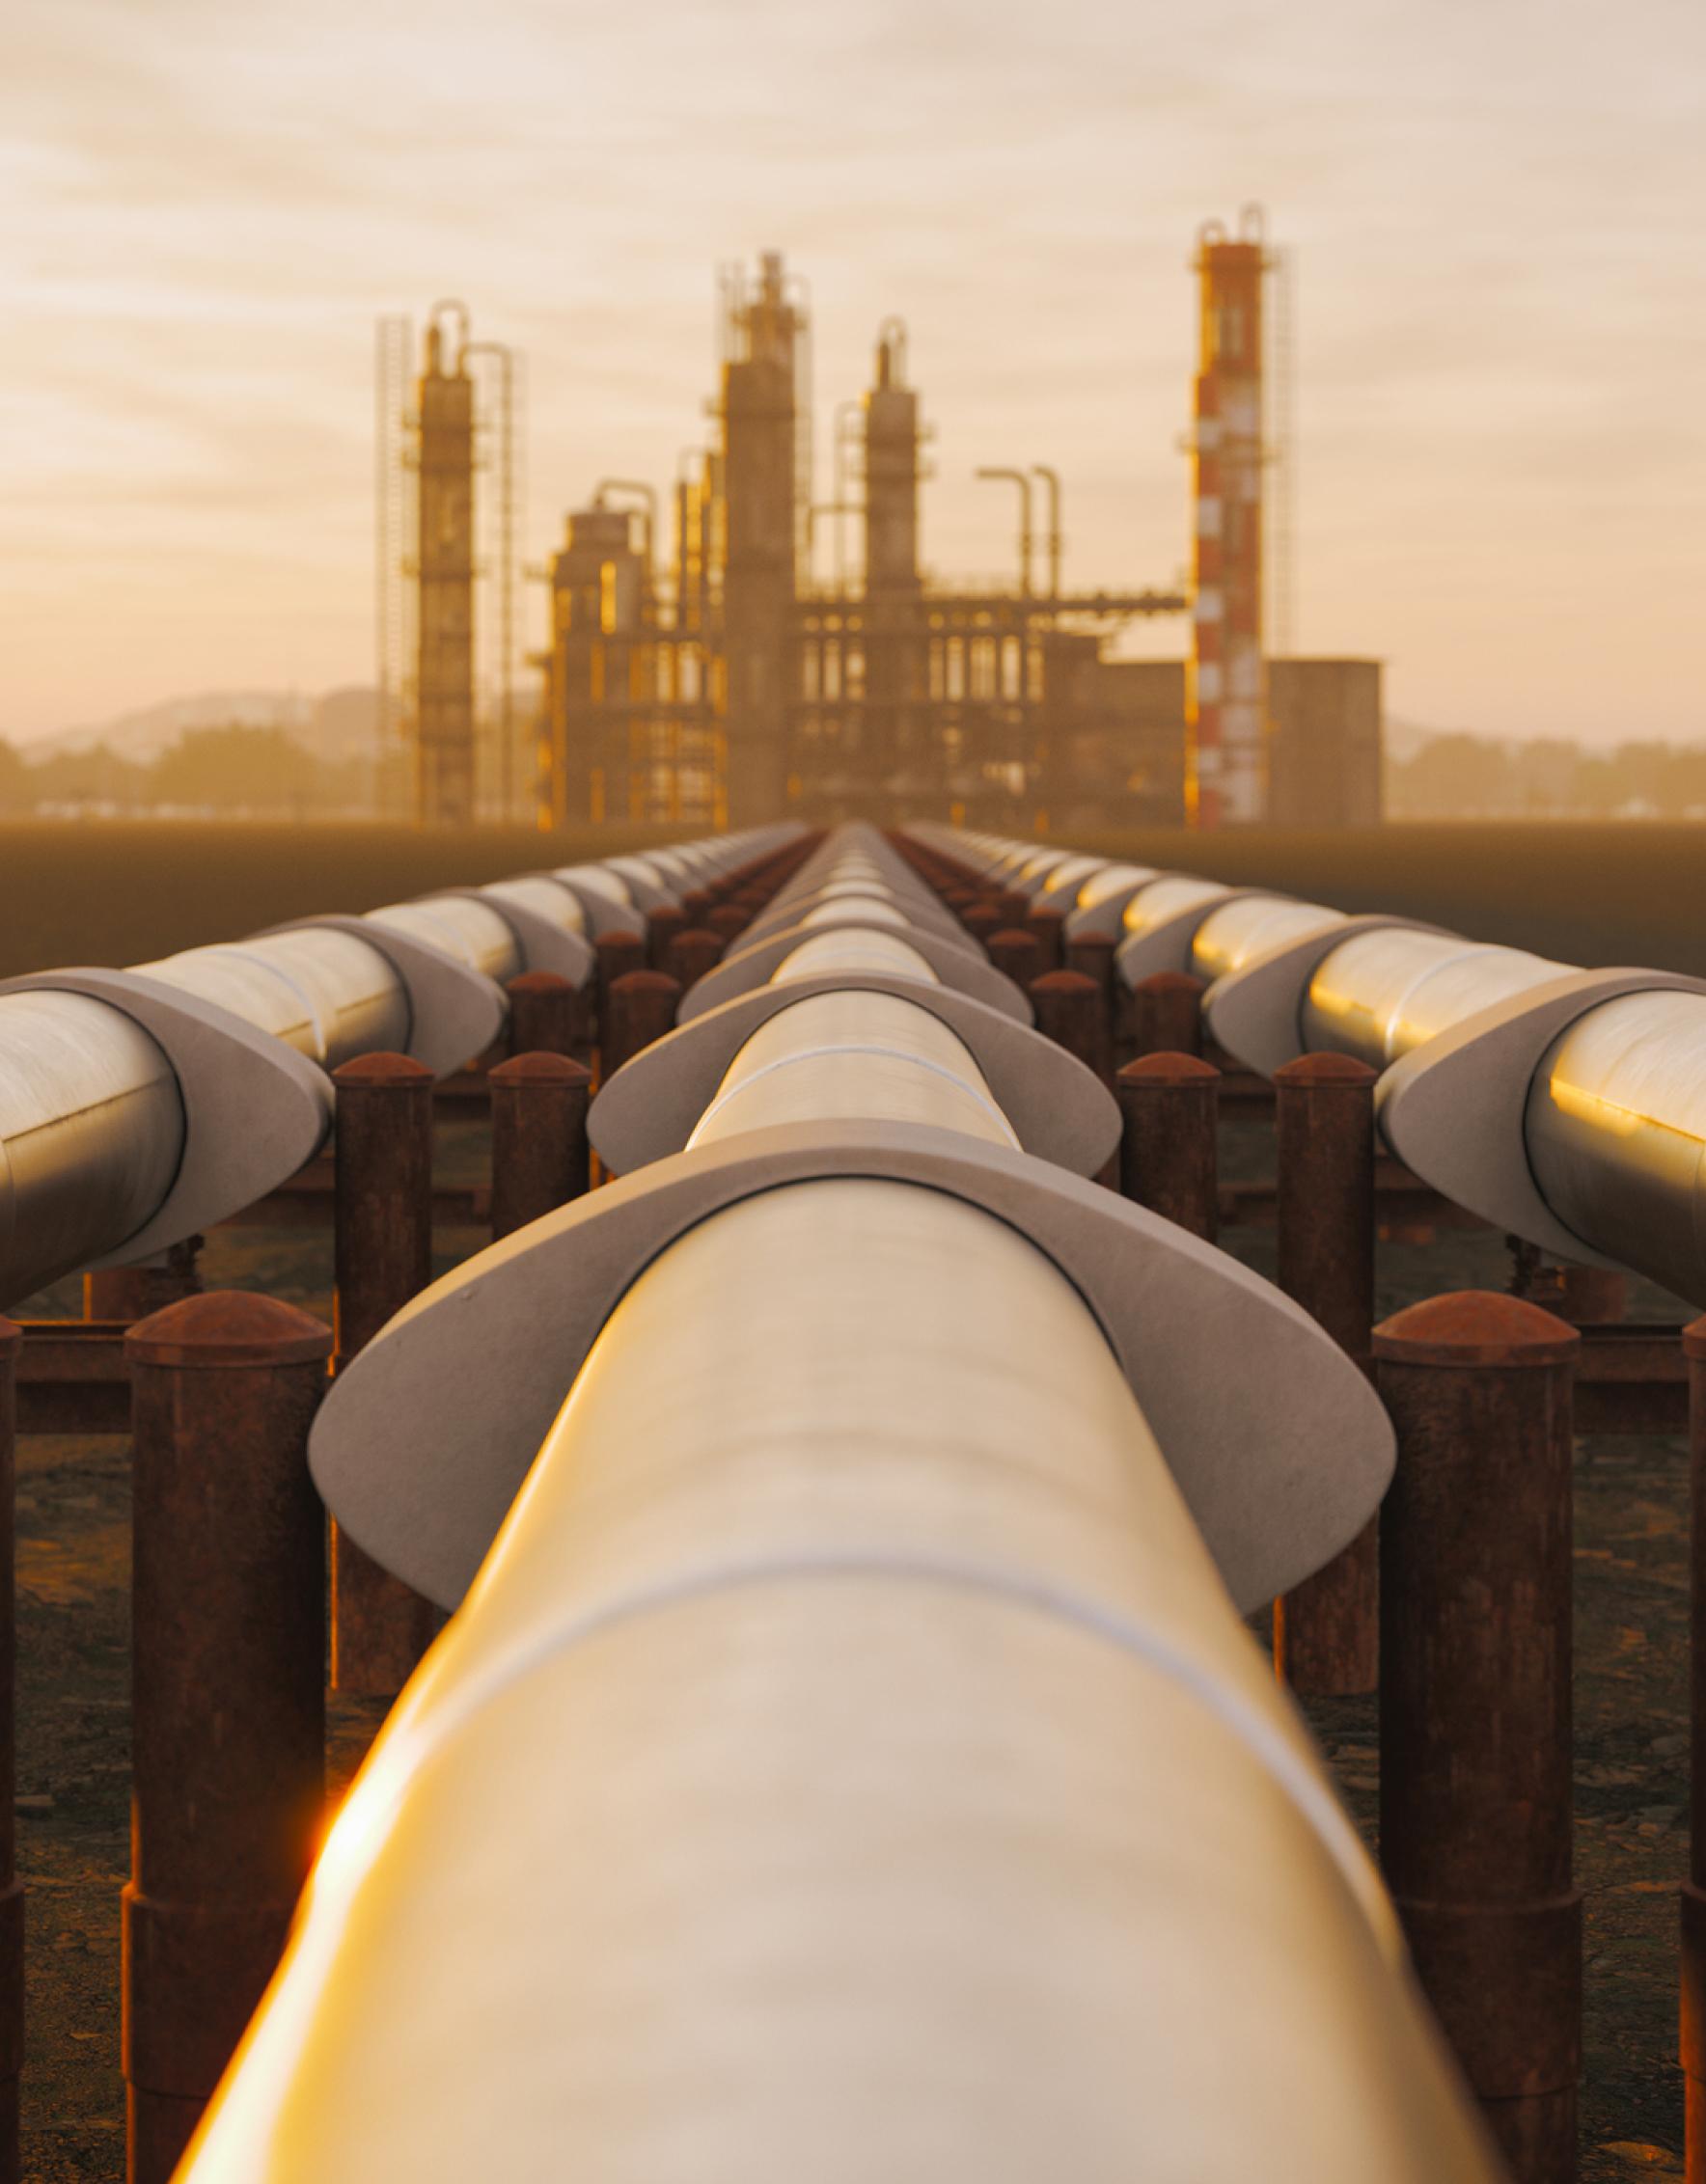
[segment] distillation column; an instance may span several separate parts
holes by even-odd
[[[426,333],[426,366],[418,386],[418,574],[419,595],[416,756],[416,815],[423,824],[467,825],[474,816],[474,382],[466,367],[467,320],[460,305],[436,311]],[[441,319],[452,314],[458,328],[455,352],[448,364]]]
[[[918,722],[913,708],[923,695],[919,613],[921,583],[919,560],[919,396],[906,383],[905,331],[899,320],[890,319],[879,332],[874,384],[865,396],[866,590],[864,631],[866,682],[864,773],[884,810],[905,805],[924,783],[923,754],[916,748]]]
[[[781,254],[764,254],[757,289],[734,287],[728,312],[722,403],[727,538],[724,587],[725,717],[729,824],[739,827],[766,823],[783,815],[787,794],[789,707],[794,688],[793,626],[797,561],[797,362],[807,318],[789,294]]]
[[[1195,265],[1199,284],[1199,358],[1194,435],[1195,563],[1193,649],[1188,677],[1186,803],[1188,823],[1203,828],[1260,822],[1267,806],[1266,703],[1262,619],[1262,515],[1263,282],[1267,264],[1258,207],[1246,207],[1236,241],[1216,222],[1204,226]]]

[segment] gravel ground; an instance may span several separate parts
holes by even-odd
[[[25,2174],[45,2184],[124,2176],[124,2095],[119,2058],[119,1896],[128,1867],[128,1470],[125,1445],[113,1439],[28,1438],[19,1461],[19,1862],[29,1889]],[[1681,1440],[1598,1437],[1579,1444],[1577,1476],[1577,1872],[1586,1892],[1587,2015],[1582,2176],[1591,2184],[1680,2173],[1682,2101],[1675,2049],[1676,1897],[1687,1845],[1687,1458]],[[329,1316],[329,1240],[231,1229],[211,1238],[202,1262],[207,1286],[260,1287]],[[1382,1248],[1382,1311],[1447,1288],[1504,1286],[1509,1267],[1502,1242],[1487,1232],[1443,1232],[1437,1243]],[[1309,1712],[1351,1811],[1372,1831],[1379,1765],[1372,1700],[1313,1705]],[[336,1796],[364,1753],[383,1710],[371,1702],[333,1702],[331,1784]],[[1228,1126],[1223,1154],[1229,1176],[1261,1174],[1272,1154],[1263,1125]],[[479,1132],[460,1127],[442,1138],[442,1181],[466,1181],[481,1161]],[[1261,1269],[1271,1270],[1272,1234],[1251,1229],[1223,1240]],[[1678,1321],[1685,1308],[1653,1291],[1637,1291],[1632,1317]],[[481,1243],[479,1236],[444,1236],[444,1264]],[[80,1309],[69,1286],[46,1301],[59,1310]]]

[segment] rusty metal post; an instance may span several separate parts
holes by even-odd
[[[579,1038],[580,993],[569,981],[551,971],[528,971],[510,980],[506,988],[509,1003],[510,1052],[517,1054],[543,1052],[571,1055]]]
[[[674,1028],[682,990],[676,979],[659,971],[636,970],[617,980],[611,988],[601,1058],[600,1083],[607,1083],[626,1061]]]
[[[723,939],[726,943],[732,943],[751,922],[753,913],[733,902],[725,902],[709,910],[704,918],[704,925]]]
[[[691,927],[674,936],[664,969],[686,991],[716,967],[723,957],[724,944],[719,936],[702,927]]]
[[[587,1128],[591,1072],[575,1059],[549,1052],[519,1054],[491,1070],[491,1223],[494,1242],[585,1193],[590,1187],[590,1158]]]
[[[1619,1269],[1566,1263],[1560,1270],[1558,1316],[1579,1326],[1621,1324],[1627,1316],[1629,1276]]]
[[[15,1375],[22,1331],[11,1321],[0,1316],[0,2184],[18,2184],[19,2086],[24,2045],[24,1896],[15,1869],[15,1679],[16,1657],[15,1583]]]
[[[686,927],[688,919],[684,909],[665,904],[647,914],[647,939],[648,967],[655,969],[666,969],[670,945],[676,935]]]
[[[1706,2184],[1706,1319],[1692,1322],[1681,1334],[1690,1385],[1691,1459],[1691,1833],[1688,1875],[1681,1889],[1681,1995],[1680,2060],[1685,2075],[1685,2174],[1689,2184]]]
[[[986,937],[983,943],[992,965],[1026,992],[1042,970],[1041,947],[1035,936],[1025,927],[1010,927],[995,931]]]
[[[431,1277],[432,1073],[411,1057],[375,1052],[345,1063],[332,1074],[336,1092],[334,1222],[336,1370],[341,1370]],[[438,1626],[438,1611],[344,1537],[334,1522],[331,1532],[332,1596],[332,1683],[338,1689],[392,1696],[402,1688]]]
[[[1131,1023],[1137,1057],[1159,1052],[1182,1052],[1200,1055],[1202,1051],[1201,998],[1206,990],[1204,983],[1188,972],[1159,971],[1141,980],[1131,988]]]
[[[961,914],[961,923],[972,938],[986,945],[993,935],[1004,929],[1004,921],[993,902],[984,898],[977,901]]]
[[[1057,909],[1038,907],[1031,909],[1026,920],[1028,928],[1038,940],[1043,972],[1050,973],[1063,969],[1063,932],[1066,915]]]
[[[1374,1191],[1376,1071],[1351,1056],[1325,1051],[1302,1056],[1276,1071],[1278,1286],[1301,1304],[1366,1373],[1373,1373],[1370,1349],[1374,1305],[1375,1202]],[[1379,1667],[1377,1518],[1332,1562],[1274,1605],[1274,1641],[1276,1669],[1295,1691],[1311,1696],[1363,1694],[1377,1688]]]
[[[1117,943],[1114,937],[1107,935],[1086,935],[1067,940],[1064,944],[1064,967],[1091,978],[1104,993],[1104,1006],[1111,1008],[1114,984],[1114,959]]]
[[[1124,1124],[1120,1157],[1120,1188],[1124,1196],[1211,1242],[1216,1239],[1218,1209],[1218,1098],[1220,1072],[1190,1053],[1164,1052],[1141,1058],[1120,1068],[1115,1082]]]
[[[124,1338],[134,1389],[132,1876],[123,1897],[123,2001],[130,2184],[165,2184],[275,1967],[322,1830],[324,1789],[324,1516],[306,1465],[307,1432],[323,1390],[332,1331],[304,1313],[268,1297],[219,1291],[179,1302],[136,1324]]]
[[[595,1036],[601,1040],[607,1017],[610,989],[619,978],[647,968],[647,943],[640,934],[624,929],[604,934],[595,942],[596,1015]]]
[[[1373,1330],[1378,1384],[1397,1431],[1397,1472],[1382,1512],[1380,1550],[1380,1825],[1382,1861],[1408,1934],[1420,1981],[1519,2184],[1564,2184],[1575,2176],[1582,2009],[1581,1897],[1572,1880],[1572,1375],[1581,1338],[1555,1317],[1510,1296],[1468,1291],[1404,1310]]]
[[[1064,1049],[1104,1080],[1111,1082],[1111,1063],[1099,993],[1094,982],[1074,970],[1047,970],[1033,980],[1030,989],[1036,1028]]]
[[[1093,935],[1067,941],[1064,945],[1064,967],[1089,978],[1098,989],[1098,1005],[1103,1029],[1102,1034],[1110,1071],[1116,1069],[1120,1059],[1117,1045],[1116,984],[1114,962],[1117,942],[1113,936]]]
[[[84,1316],[88,1321],[133,1322],[203,1290],[198,1262],[204,1240],[200,1235],[185,1239],[149,1262],[138,1266],[98,1269],[83,1275]]]

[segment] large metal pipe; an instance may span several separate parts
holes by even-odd
[[[183,1157],[184,1116],[178,1079],[162,1048],[133,1021],[102,1001],[66,993],[31,992],[0,997],[0,1299],[14,1302],[57,1273],[87,1263],[138,1230],[165,1198]]]
[[[221,1007],[330,1070],[362,1053],[376,1051],[407,1051],[411,1033],[411,1007],[406,984],[379,948],[343,930],[306,928],[204,946],[137,967],[142,973]]]
[[[1706,1304],[1706,996],[1672,991],[1638,993],[1606,1002],[1577,1019],[1550,1045],[1533,1077],[1526,1106],[1524,1143],[1541,1195],[1565,1225],[1612,1260],[1641,1270],[1695,1304]]]
[[[1334,948],[1310,976],[1300,1002],[1301,1035],[1309,1050],[1346,1051],[1381,1070],[1486,1007],[1540,986],[1560,975],[1568,967],[1519,950],[1471,942],[1455,936],[1393,927],[1358,934]]]
[[[260,1197],[314,1154],[329,1121],[329,1103],[282,1067],[267,1071],[264,1046],[243,1045],[244,1026],[328,1072],[367,1051],[405,1051],[448,1070],[486,1045],[504,1022],[503,984],[523,969],[546,967],[534,942],[544,935],[577,946],[589,923],[579,892],[547,877],[527,876],[462,892],[441,893],[351,918],[324,920],[183,951],[122,973],[47,973],[0,995],[0,1302],[14,1303],[66,1273],[123,1256],[133,1239],[146,1239],[145,1256]],[[171,1235],[158,1219],[177,1195],[189,1220]],[[739,858],[740,846],[705,846],[715,870]],[[592,866],[613,894],[627,887],[619,874]],[[798,831],[780,827],[757,839],[781,845]]]
[[[1303,1051],[1343,1051],[1382,1071],[1380,1120],[1387,1142],[1423,1180],[1502,1226],[1563,1256],[1604,1261],[1636,1269],[1699,1305],[1706,1297],[1706,988],[1660,972],[1590,972],[1520,949],[1475,942],[1399,918],[1351,917],[1329,907],[1199,880],[1168,879],[1136,891],[1125,904],[1126,950],[1167,927],[1181,967],[1211,982],[1204,1009],[1213,1036],[1240,1059],[1266,1073]],[[1010,844],[1009,860],[1034,845]]]
[[[188,2184],[321,2179],[601,2176],[823,2180],[957,2174],[1229,2184],[1249,2178],[1490,2184],[1495,2168],[1411,1983],[1392,1911],[1291,1709],[1259,1664],[1106,1336],[1072,1282],[1012,1225],[942,1190],[868,1176],[787,1184],[716,1211],[656,1255],[615,1303],[465,1600],[389,1720],[317,1866],[289,1953],[189,2158]],[[1013,1136],[969,1050],[904,996],[819,995],[783,1009],[742,1045],[695,1133],[701,1150],[857,1113],[1009,1146]],[[336,1390],[327,1417],[354,1406],[384,1337]],[[880,952],[888,934],[831,936]]]
[[[1219,1588],[1157,1449],[1076,1293],[1009,1228],[937,1193],[867,1181],[813,1184],[750,1200],[700,1226],[643,1275],[613,1315],[471,1596],[398,1709],[322,1856],[289,1958],[190,2158],[188,2182],[562,2175],[866,2181],[874,2176],[1189,2180],[1476,2180],[1495,2173],[1412,1989],[1380,1891]]]

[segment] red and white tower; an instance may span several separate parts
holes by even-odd
[[[1202,227],[1195,267],[1199,281],[1199,357],[1193,447],[1195,525],[1194,639],[1187,692],[1186,811],[1189,825],[1204,828],[1260,822],[1267,809],[1267,717],[1263,639],[1263,285],[1268,264],[1260,207],[1246,206],[1234,240],[1217,221]]]

